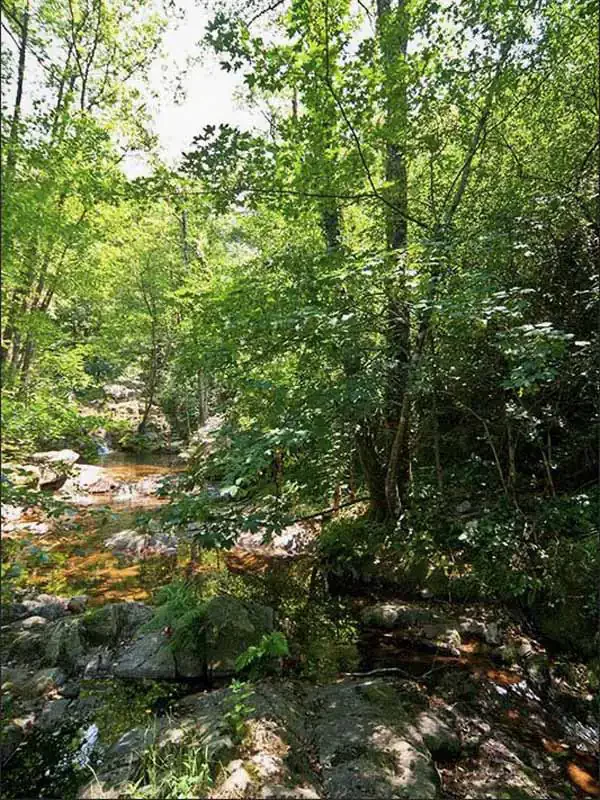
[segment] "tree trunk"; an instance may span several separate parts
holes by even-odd
[[[406,0],[398,0],[393,7],[391,0],[377,0],[377,26],[385,99],[385,179],[386,183],[385,230],[388,263],[387,308],[387,352],[389,365],[386,392],[386,429],[389,451],[385,484],[389,514],[397,515],[406,498],[410,475],[408,437],[410,404],[406,400],[409,376],[410,350],[410,308],[407,296],[406,281],[407,216],[408,211],[406,143],[408,117],[407,112],[407,84],[404,70],[408,43],[409,30]],[[401,427],[402,433],[400,440],[395,434]]]

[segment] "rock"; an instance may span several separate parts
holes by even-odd
[[[81,689],[81,685],[79,681],[69,681],[62,686],[60,692],[63,697],[70,699],[75,699],[79,697]]]
[[[176,675],[175,659],[171,648],[162,633],[149,633],[141,636],[131,644],[126,647],[118,656],[113,668],[114,675],[121,678],[163,680],[170,680],[175,679]]]
[[[115,646],[119,640],[130,637],[140,626],[146,623],[152,618],[153,612],[149,607],[137,602],[125,602],[108,604],[87,614],[83,621],[86,636],[92,644]]]
[[[219,787],[217,798],[236,798],[245,797],[252,786],[253,782],[252,778],[243,766],[238,766]]]
[[[63,486],[67,479],[67,475],[46,465],[42,467],[39,483],[40,489],[53,490],[59,489]]]
[[[24,739],[25,733],[23,727],[12,721],[4,725],[0,733],[0,766],[4,766],[10,759]]]
[[[82,492],[93,494],[107,493],[119,488],[121,484],[109,475],[104,468],[94,465],[77,465],[77,474],[69,478],[62,489],[65,494],[75,494]]]
[[[51,627],[45,646],[43,657],[46,664],[62,666],[68,672],[75,669],[84,652],[84,647],[82,639],[82,626],[79,618],[66,618],[55,622]]]
[[[48,618],[41,616],[35,615],[33,616],[27,617],[19,622],[18,625],[19,630],[33,630],[37,629],[39,630],[48,624]]]
[[[214,674],[229,674],[235,671],[235,661],[249,646],[258,644],[263,635],[274,631],[274,614],[271,608],[249,601],[245,602],[229,596],[215,596],[206,604],[204,615],[204,620],[209,632],[208,636],[207,661]]]
[[[113,660],[111,653],[107,649],[103,648],[92,654],[85,657],[83,668],[83,676],[84,680],[103,678],[112,674]]]
[[[108,384],[102,387],[105,395],[110,398],[118,402],[122,402],[124,401],[136,399],[136,389],[131,386],[116,383],[114,384]]]
[[[161,729],[161,724],[159,720],[155,720],[155,724],[148,728],[138,727],[124,733],[117,742],[110,747],[103,758],[102,769],[97,771],[95,778],[81,790],[77,797],[83,800],[97,800],[97,798],[118,798],[124,795],[129,783],[134,779],[145,750],[155,742]]]
[[[50,702],[44,708],[39,718],[38,723],[42,730],[52,730],[61,724],[66,719],[71,701],[65,698],[61,698]]]
[[[56,620],[68,614],[66,601],[62,598],[52,595],[40,594],[32,600],[25,600],[22,604],[26,610],[24,616],[32,616],[43,617],[50,621]]]
[[[291,788],[277,784],[263,786],[258,796],[262,800],[266,800],[284,798],[303,800],[320,800],[321,797],[313,787],[297,787]]]
[[[30,680],[30,672],[22,668],[9,668],[3,666],[1,672],[1,690],[3,694],[20,695],[26,694],[26,689],[27,685]]]
[[[29,696],[36,697],[45,694],[49,691],[57,688],[63,685],[65,681],[65,675],[59,668],[55,667],[41,669],[33,675],[24,688],[24,690]]]
[[[5,464],[3,468],[9,478],[11,485],[17,487],[37,489],[39,485],[42,474],[40,467],[36,465],[26,464],[27,465]],[[4,506],[2,516],[4,517]]]
[[[58,451],[48,451],[35,453],[32,457],[32,460],[37,463],[48,464],[62,464],[71,466],[80,459],[80,454],[70,449],[65,449]]]
[[[11,624],[28,616],[29,612],[28,608],[22,603],[3,603],[0,607],[0,618],[3,625]]]
[[[68,602],[67,608],[71,613],[76,614],[80,614],[84,612],[87,606],[88,601],[88,597],[85,595],[73,596]]]
[[[383,603],[364,608],[361,617],[364,625],[386,628],[390,629],[394,628],[411,627],[416,625],[429,624],[435,621],[435,614],[430,608],[394,603]]]
[[[438,778],[430,755],[418,730],[411,723],[400,701],[400,693],[395,685],[374,679],[360,684],[350,683],[322,687],[315,692],[314,706],[317,711],[313,734],[322,768],[323,785],[327,796],[334,798],[385,798],[396,797],[414,800],[432,800],[438,796]]]
[[[488,622],[466,618],[460,620],[460,632],[473,635],[484,640],[487,643],[491,645],[498,645],[501,640],[499,626],[497,622]]]
[[[35,628],[32,630],[24,630],[18,633],[12,641],[10,648],[11,657],[18,661],[33,665],[37,664],[42,660],[45,641],[44,635],[38,632],[39,628]]]
[[[439,758],[443,759],[456,758],[460,755],[461,749],[461,744],[458,736],[443,720],[429,711],[425,711],[420,713],[416,720],[416,726],[430,752],[435,759]]]
[[[0,517],[3,523],[13,522],[19,519],[23,515],[25,508],[10,504],[2,503],[0,507]]]
[[[96,710],[103,705],[103,699],[95,696],[88,696],[70,701],[69,712],[70,716],[82,723],[93,717]]]
[[[149,543],[150,537],[135,530],[131,529],[122,531],[115,534],[105,541],[105,547],[109,549],[114,553],[127,553],[133,555],[139,556]]]

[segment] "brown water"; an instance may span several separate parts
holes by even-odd
[[[108,481],[118,484],[117,488],[101,492],[78,491],[70,495],[69,502],[78,507],[107,506],[114,510],[133,509],[146,510],[158,507],[169,501],[165,498],[156,495],[162,478],[175,475],[185,469],[185,465],[173,455],[165,454],[111,452],[98,458],[93,465],[83,465],[93,469],[101,468],[103,474]],[[60,492],[56,496],[64,499]]]
[[[23,529],[9,533],[5,538],[3,561],[17,561],[25,566],[24,580],[27,586],[33,586],[40,591],[67,596],[87,594],[91,605],[124,600],[148,601],[155,590],[172,579],[178,569],[183,568],[184,556],[153,555],[137,560],[113,553],[104,543],[114,533],[130,529],[142,530],[148,516],[169,502],[169,498],[157,497],[156,492],[162,478],[182,471],[185,467],[171,455],[111,453],[100,458],[91,468],[102,468],[101,476],[117,485],[110,491],[89,493],[84,490],[75,491],[66,501],[70,511],[56,520],[45,520],[39,510],[31,509],[22,516]],[[25,526],[42,520],[50,524],[50,529],[45,535],[35,535]],[[30,556],[31,547],[45,554],[43,559]],[[56,497],[65,500],[58,491]]]

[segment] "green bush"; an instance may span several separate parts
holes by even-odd
[[[342,585],[348,590],[355,584],[380,582],[383,576],[383,566],[386,560],[385,554],[393,545],[393,528],[387,525],[375,522],[366,516],[361,518],[342,518],[332,521],[324,527],[318,542],[319,557],[324,568],[335,584]]]
[[[20,458],[37,450],[72,448],[87,457],[96,455],[97,445],[92,432],[103,424],[102,416],[90,415],[81,415],[75,405],[61,398],[49,390],[43,390],[24,400],[16,399],[8,393],[4,394],[2,403],[3,407],[3,454],[6,461],[12,458]]]

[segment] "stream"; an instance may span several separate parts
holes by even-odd
[[[55,498],[66,504],[66,512],[57,518],[48,517],[37,509],[28,509],[4,525],[3,535],[5,547],[15,552],[15,558],[22,566],[27,586],[41,592],[70,596],[87,594],[91,606],[123,600],[148,601],[156,588],[169,580],[177,566],[177,554],[146,553],[139,559],[106,545],[114,535],[126,531],[136,536],[169,500],[156,494],[163,480],[185,469],[172,454],[109,452],[97,458],[95,464],[81,463],[76,465],[73,476],[58,490],[53,493]]]

